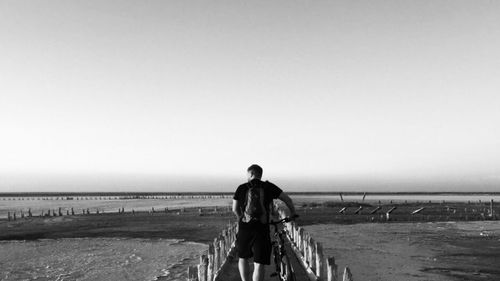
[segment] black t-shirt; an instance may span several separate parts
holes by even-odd
[[[278,187],[272,183],[268,181],[253,180],[251,184],[263,185],[264,193],[264,205],[268,214],[269,214],[269,206],[273,200],[278,198],[283,191]],[[247,191],[249,187],[248,183],[244,183],[239,186],[234,194],[233,199],[239,201],[241,205],[245,202]],[[244,208],[244,206],[240,205],[241,208]]]

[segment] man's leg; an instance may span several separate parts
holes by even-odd
[[[239,267],[240,276],[242,281],[250,281],[250,275],[248,259],[239,258],[238,269]]]
[[[263,281],[264,279],[265,269],[265,265],[263,264],[258,263],[254,263],[253,280],[254,281]]]

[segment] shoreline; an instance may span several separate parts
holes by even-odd
[[[210,196],[215,197],[230,196],[234,195],[234,191],[221,192],[211,191],[205,192],[0,192],[0,197],[30,197],[57,196],[61,197],[70,196],[93,197],[122,196],[137,196],[141,197],[162,196]],[[392,191],[345,191],[337,190],[335,191],[310,191],[306,192],[294,191],[287,191],[287,194],[292,195],[338,195],[340,194],[349,196],[350,195],[414,195],[487,195],[500,196],[500,192],[496,191],[425,191]]]

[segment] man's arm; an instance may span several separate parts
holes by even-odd
[[[238,200],[233,199],[232,210],[233,212],[236,216],[238,220],[240,219],[243,214],[241,212],[240,204]]]
[[[290,216],[293,217],[296,215],[295,208],[292,200],[285,192],[281,192],[281,193],[278,198],[285,203],[288,208],[289,209],[291,213]]]

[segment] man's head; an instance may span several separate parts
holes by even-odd
[[[253,164],[247,169],[248,181],[250,181],[254,179],[258,179],[260,180],[262,178],[263,170],[259,165]]]

